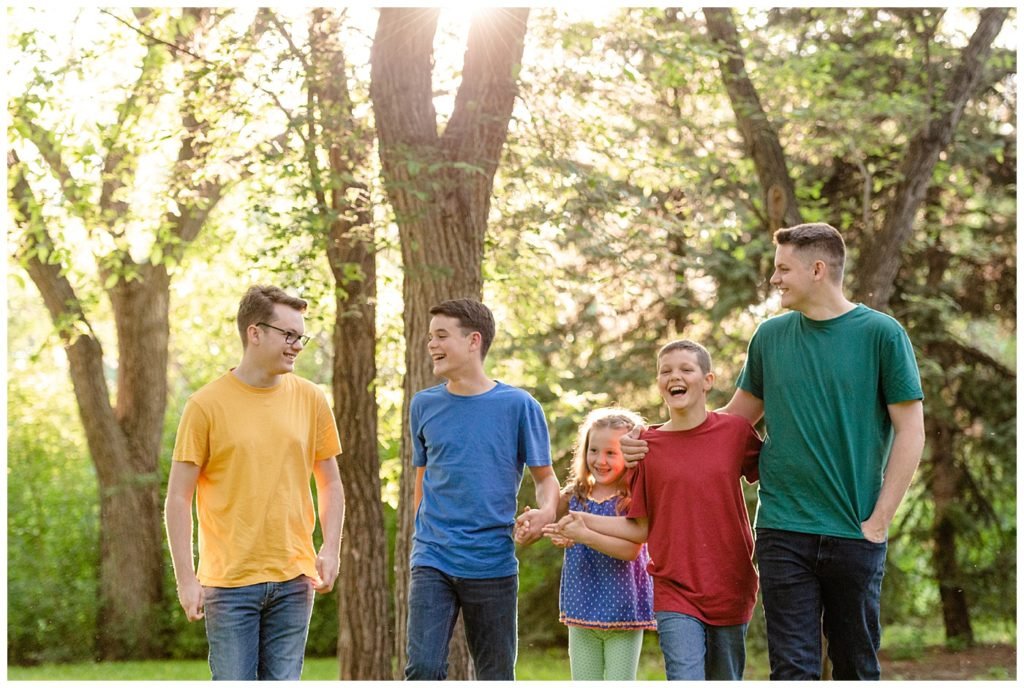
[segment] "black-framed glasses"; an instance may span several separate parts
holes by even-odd
[[[259,326],[267,327],[283,334],[286,345],[293,345],[297,340],[302,342],[303,347],[307,345],[310,339],[309,336],[298,334],[289,330],[284,330],[275,326],[261,322],[256,324]]]

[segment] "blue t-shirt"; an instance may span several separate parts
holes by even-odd
[[[656,626],[653,604],[653,582],[647,570],[650,560],[645,543],[634,561],[620,560],[581,544],[575,544],[565,550],[560,590],[560,621],[565,625],[607,630],[655,630]],[[616,508],[621,498],[617,497],[600,502],[589,499],[584,502],[573,496],[569,503],[569,511],[583,511],[604,516],[623,516]]]
[[[413,467],[425,467],[421,501],[415,517],[411,566],[430,566],[453,576],[476,579],[506,577],[519,572],[512,539],[517,507],[517,496],[525,466],[546,466],[551,464],[549,437],[544,413],[539,403],[523,390],[498,382],[494,388],[480,395],[462,396],[450,393],[443,384],[417,392],[410,406],[410,425],[413,444]]]

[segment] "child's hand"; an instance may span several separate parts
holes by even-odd
[[[533,509],[526,505],[522,514],[517,518],[514,534],[514,539],[517,544],[524,545],[528,545],[539,540],[542,536],[542,528],[551,521],[549,516],[539,509]]]
[[[575,543],[574,541],[561,535],[545,532],[544,536],[550,540],[553,546],[564,549],[572,547]]]
[[[580,542],[585,539],[590,531],[586,524],[583,516],[578,512],[570,512],[555,524],[558,535],[575,542]]]
[[[641,431],[646,428],[640,426],[636,426],[619,439],[621,451],[627,468],[633,468],[643,459],[648,451],[647,441],[638,439]]]
[[[572,539],[564,536],[560,531],[558,523],[552,523],[544,526],[542,530],[543,536],[548,538],[555,547],[566,549],[576,544]]]

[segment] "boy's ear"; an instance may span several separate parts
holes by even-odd
[[[713,387],[715,376],[713,372],[710,372],[705,375],[704,380],[704,390],[709,391]]]

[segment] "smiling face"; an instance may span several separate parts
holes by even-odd
[[[587,468],[594,480],[594,484],[609,487],[616,487],[621,480],[625,472],[625,463],[622,454],[619,440],[628,430],[628,428],[595,427],[590,430],[587,446],[586,459]]]
[[[713,385],[714,375],[710,372],[705,373],[702,369],[696,352],[684,349],[675,349],[660,355],[658,363],[658,387],[661,395],[673,416],[685,415],[693,411],[705,411],[706,395]]]
[[[777,246],[775,258],[775,270],[769,282],[779,290],[782,307],[793,310],[801,310],[808,304],[816,284],[823,278],[813,256],[793,244],[782,244]]]
[[[462,376],[468,370],[483,366],[480,354],[480,334],[472,331],[464,334],[459,319],[443,315],[436,315],[430,320],[427,347],[433,363],[433,371],[436,376],[450,379]]]
[[[252,354],[258,357],[261,367],[268,375],[280,375],[294,371],[295,359],[304,348],[299,337],[291,345],[285,342],[285,334],[274,329],[250,324],[250,333],[249,348],[256,347]],[[284,304],[274,304],[274,316],[266,324],[287,332],[298,335],[304,334],[304,320],[301,312]]]

